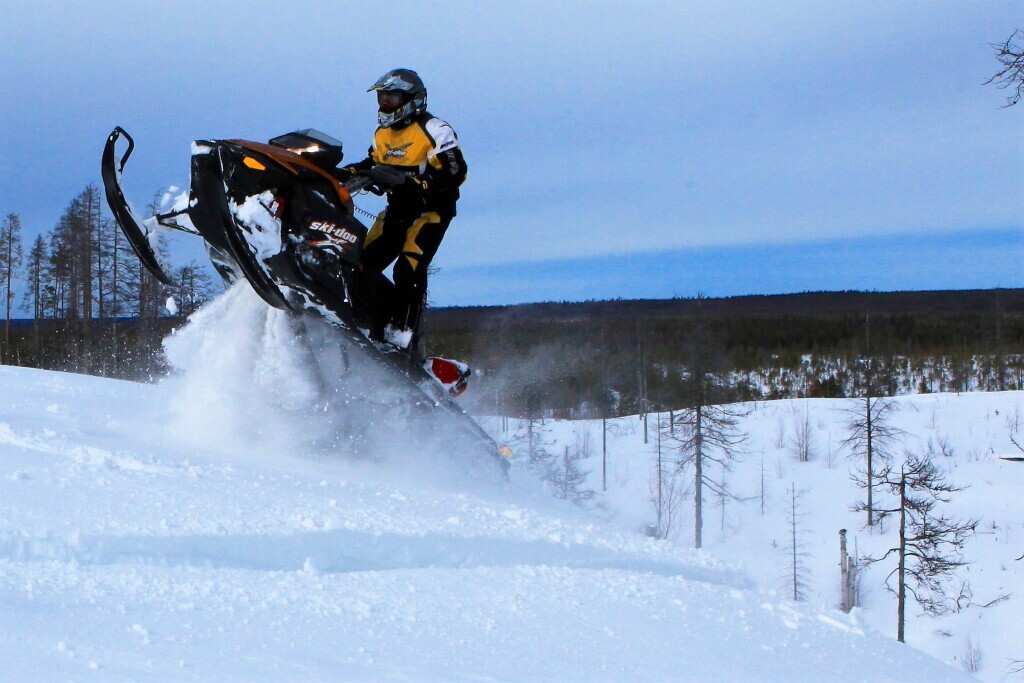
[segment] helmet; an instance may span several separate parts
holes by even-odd
[[[377,91],[379,107],[378,122],[381,127],[388,128],[406,119],[426,111],[427,101],[427,92],[423,82],[415,71],[400,68],[388,71],[366,92]]]

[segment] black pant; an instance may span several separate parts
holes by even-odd
[[[382,273],[391,262],[395,261],[392,276],[395,287],[395,299],[389,315],[391,325],[417,332],[426,295],[428,266],[434,257],[454,214],[450,211],[408,210],[390,205],[377,219],[365,240],[361,260],[364,270],[375,273]]]

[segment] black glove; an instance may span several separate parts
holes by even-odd
[[[408,174],[396,168],[384,165],[376,165],[369,169],[367,173],[374,183],[385,189],[391,189],[399,187],[406,182],[408,178]]]
[[[344,182],[358,175],[359,171],[353,163],[333,170],[334,177],[341,182]]]
[[[333,250],[328,250],[306,243],[301,243],[296,246],[295,251],[299,261],[303,265],[315,270],[326,270],[336,268],[340,261],[340,256]]]

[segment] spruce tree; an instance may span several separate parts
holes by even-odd
[[[11,362],[12,358],[10,342],[11,308],[14,296],[13,281],[23,258],[21,238],[21,221],[19,215],[11,213],[0,224],[0,283],[3,287],[5,316],[2,362],[7,363]]]

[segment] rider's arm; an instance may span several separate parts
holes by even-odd
[[[466,178],[467,168],[461,149],[457,147],[453,147],[431,158],[424,173],[420,174],[413,179],[427,195],[442,194],[449,192],[459,187]],[[435,166],[435,160],[439,163],[439,167]]]
[[[372,157],[374,147],[370,147],[366,158],[361,161],[334,169],[334,175],[341,181],[347,180],[360,173],[368,171],[375,163]]]
[[[428,197],[449,193],[459,187],[466,178],[467,166],[456,135],[450,125],[440,119],[434,118],[428,121],[425,128],[434,143],[434,147],[428,155],[426,170],[413,179]]]

